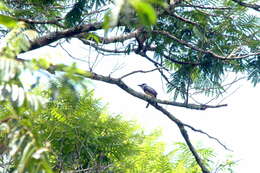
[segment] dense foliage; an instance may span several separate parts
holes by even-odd
[[[45,172],[77,171],[102,172],[148,172],[173,172],[177,173],[188,172],[198,172],[199,168],[193,158],[185,144],[181,143],[176,144],[175,150],[167,154],[165,150],[165,144],[157,140],[160,135],[160,131],[155,131],[149,134],[145,134],[143,130],[134,122],[126,121],[119,115],[108,115],[105,108],[101,105],[99,100],[93,97],[93,91],[89,91],[85,90],[83,94],[75,96],[70,89],[59,88],[63,91],[59,97],[47,104],[46,108],[36,111],[25,109],[19,111],[20,120],[15,119],[10,109],[11,105],[2,106],[0,119],[2,120],[1,129],[2,153],[0,164],[5,166],[0,170],[3,172]],[[209,161],[214,158],[214,154],[211,149],[201,148],[199,151],[207,163],[213,168],[213,164]],[[49,96],[49,92],[44,94]]]

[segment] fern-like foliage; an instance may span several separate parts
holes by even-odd
[[[175,148],[170,154],[173,158],[172,160],[174,164],[174,171],[172,172],[189,173],[196,173],[201,171],[199,167],[193,157],[187,145],[183,143],[179,142],[178,142],[176,143],[175,144]],[[216,153],[211,148],[207,148],[200,146],[202,145],[197,145],[197,150],[204,163],[208,167],[209,167],[211,172],[216,172],[216,173],[220,171],[225,172],[233,173],[233,169],[232,169],[235,164],[235,162],[230,158],[224,159],[222,159],[217,162],[212,161],[216,159]]]
[[[27,64],[22,61],[16,59],[19,53],[27,50],[30,45],[30,40],[34,39],[37,35],[36,31],[26,29],[24,24],[22,22],[19,27],[14,29],[7,35],[3,41],[3,44],[0,51],[0,100],[3,101],[11,102],[14,106],[19,107],[23,105],[29,105],[35,109],[37,109],[47,101],[46,99],[40,96],[32,94],[26,90],[26,86],[25,81],[22,80],[22,73],[28,68]]]
[[[2,145],[8,148],[8,153],[4,152],[2,156],[6,159],[1,163],[6,165],[1,172],[12,172],[14,171],[18,173],[29,172],[42,172],[51,173],[53,172],[50,166],[49,166],[46,153],[49,152],[50,145],[47,143],[41,143],[37,135],[32,133],[25,124],[27,122],[25,121],[20,122],[14,119],[8,119],[9,123],[2,123],[0,126],[0,130],[1,136],[6,135],[7,137]],[[3,118],[1,115],[1,120]],[[9,125],[12,124],[13,126]],[[9,122],[12,121],[12,123]]]
[[[30,40],[35,38],[37,34],[32,30],[28,30],[23,23],[18,23],[16,28],[12,29],[1,42],[2,43],[0,51],[0,99],[1,105],[6,105],[1,110],[0,116],[1,126],[0,128],[1,140],[6,148],[3,152],[4,159],[3,163],[7,165],[4,171],[9,172],[15,171],[19,173],[26,172],[40,172],[44,171],[50,173],[52,172],[46,157],[46,152],[49,151],[47,143],[42,143],[38,136],[31,131],[30,122],[20,119],[23,119],[19,113],[27,109],[31,109],[36,110],[43,106],[47,101],[47,99],[39,95],[31,93],[26,87],[28,86],[22,78],[22,75],[29,66],[21,60],[17,59],[17,55],[23,51],[27,51],[30,44]],[[11,163],[13,164],[6,164]]]
[[[249,74],[248,79],[251,80],[254,85],[258,84],[260,81],[260,56],[257,56],[259,57],[255,60],[251,61],[249,61],[248,66],[249,67],[248,70],[249,68],[248,72]]]
[[[154,29],[161,31],[165,31],[178,39],[203,50],[208,50],[224,57],[244,55],[259,51],[259,24],[257,16],[248,12],[246,8],[242,7],[231,1],[213,1],[203,0],[201,1],[183,2],[173,10],[169,12],[192,22],[189,23],[163,12],[158,18],[158,25],[154,25]],[[259,73],[258,71],[259,67],[257,64],[259,55],[254,55],[246,60],[237,59],[224,61],[209,54],[194,50],[179,42],[168,37],[169,35],[153,34],[148,40],[157,47],[154,58],[159,63],[163,63],[163,65],[172,71],[167,85],[169,92],[174,92],[173,99],[181,98],[186,99],[188,90],[193,88],[197,88],[205,94],[214,96],[220,94],[223,90],[222,83],[224,75],[230,71],[235,72],[248,72],[248,78],[252,81],[255,86],[258,81]],[[183,6],[190,6],[184,9]],[[224,7],[224,10],[218,7]],[[197,6],[196,8],[191,6]],[[177,62],[183,62],[182,64]]]

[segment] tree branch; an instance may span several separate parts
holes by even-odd
[[[132,48],[128,50],[129,49],[110,49],[104,48],[99,45],[98,44],[85,39],[80,37],[78,37],[84,44],[92,47],[101,53],[104,52],[108,53],[121,54],[129,54],[129,52],[136,52],[138,48]],[[156,46],[149,46],[151,47],[146,47],[146,50],[149,51],[154,51],[156,50]],[[109,44],[108,39],[106,43],[107,44]],[[110,40],[112,40],[111,38]]]
[[[170,8],[166,9],[165,10],[168,15],[178,19],[184,22],[189,24],[196,25],[198,26],[199,24],[198,23],[185,18],[178,15],[173,12],[171,12],[171,8],[172,9],[170,5]],[[166,12],[162,13],[163,14]]]
[[[245,3],[239,0],[231,0],[237,3],[242,6],[246,7],[251,8],[257,11],[260,11],[260,5],[254,4]]]
[[[119,78],[121,80],[126,77],[136,73],[147,73],[152,72],[156,70],[159,70],[161,68],[157,68],[150,70],[146,71],[140,70],[134,71],[124,75]]]
[[[134,31],[130,33],[124,35],[116,36],[108,38],[104,37],[99,37],[100,41],[100,43],[105,44],[113,43],[118,42],[123,42],[130,39],[134,38],[141,33],[139,32],[141,31],[137,30],[135,31]],[[89,41],[84,37],[82,37],[86,34],[84,33],[81,34],[76,37],[83,41],[84,40]]]
[[[190,7],[203,9],[214,10],[230,10],[233,8],[229,7],[216,7],[208,6],[196,5],[186,2],[188,4],[179,5],[182,7]]]
[[[192,153],[196,161],[200,167],[203,173],[210,173],[210,172],[206,167],[203,162],[196,150],[192,144],[189,138],[189,136],[185,128],[185,126],[180,120],[175,117],[169,112],[165,109],[157,104],[153,103],[149,103],[153,106],[158,110],[159,110],[163,113],[170,119],[174,122],[175,122],[179,129],[185,141],[188,146],[188,147]]]
[[[196,66],[202,64],[198,62],[190,62],[180,61],[176,60],[170,56],[168,56],[164,54],[162,54],[164,58],[169,60],[174,63],[184,65],[191,65]]]
[[[59,18],[51,20],[41,20],[43,21],[29,19],[19,18],[18,17],[18,21],[22,21],[30,24],[53,24],[58,26],[62,28],[64,28],[64,27],[63,25],[58,22],[65,19],[62,18]]]
[[[196,26],[200,25],[196,22],[190,20],[177,15],[173,13],[170,13],[169,11],[169,15],[178,19],[186,23],[187,23],[194,25],[198,25]]]
[[[30,50],[36,49],[47,45],[56,41],[63,38],[69,38],[84,32],[84,33],[92,31],[95,31],[99,29],[102,29],[102,22],[96,22],[98,23],[87,24],[78,26],[63,30],[64,31],[52,32],[44,36],[40,37],[32,42],[31,41],[31,45],[29,49]]]
[[[161,34],[167,36],[167,37],[172,39],[183,45],[192,49],[199,52],[206,54],[210,54],[212,57],[223,60],[228,60],[241,59],[256,55],[259,55],[260,53],[260,52],[258,52],[254,53],[241,56],[235,56],[235,54],[232,58],[228,58],[228,56],[222,56],[215,53],[209,50],[205,50],[195,46],[183,40],[181,40],[176,37],[170,33],[166,31],[158,30],[153,30],[152,32],[157,34]]]
[[[111,53],[120,54],[125,54],[129,52],[126,50],[112,49],[108,49],[101,47],[96,43],[94,43],[85,39],[84,39],[80,37],[79,40],[81,40],[84,44],[92,47],[98,51],[98,52],[102,51],[101,52]]]
[[[155,104],[160,103],[162,104],[175,106],[182,107],[190,109],[201,110],[205,110],[209,108],[217,108],[227,106],[227,104],[217,105],[193,104],[189,104],[172,101],[164,100],[153,98],[144,94],[138,92],[134,90],[125,84],[121,79],[122,78],[112,78],[114,77],[100,75],[90,71],[86,71],[81,69],[76,69],[75,72],[76,75],[81,75],[81,76],[95,80],[97,80],[116,85],[130,94],[136,97],[146,101],[152,104],[153,103]],[[68,66],[61,64],[57,65],[51,65],[51,66],[47,68],[41,67],[48,71],[49,70],[51,69],[51,71],[66,71],[67,68],[68,70]],[[19,61],[24,61],[26,60],[20,59],[16,59]]]
[[[201,133],[205,135],[209,138],[214,139],[216,141],[227,150],[231,151],[233,150],[231,150],[218,139],[201,130],[195,128],[187,124],[182,124],[185,126],[196,132],[197,132]]]

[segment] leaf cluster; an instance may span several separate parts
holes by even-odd
[[[154,30],[164,31],[176,37],[177,39],[187,43],[201,50],[209,50],[223,57],[227,57],[227,59],[220,59],[209,53],[190,48],[176,40],[171,39],[169,35],[151,34],[149,42],[156,45],[154,60],[171,70],[171,74],[169,78],[168,87],[168,91],[176,93],[174,99],[179,95],[184,99],[190,89],[197,88],[203,90],[206,95],[217,95],[221,93],[223,89],[221,85],[225,74],[229,72],[246,72],[248,75],[248,79],[252,81],[255,86],[258,81],[259,68],[256,64],[259,55],[254,55],[246,59],[236,59],[235,57],[248,54],[259,51],[259,20],[256,15],[248,13],[247,9],[243,8],[236,4],[227,1],[223,2],[202,0],[204,1],[192,1],[192,3],[184,3],[179,6],[190,4],[205,7],[210,6],[217,9],[185,8],[177,7],[171,11],[161,13],[158,17],[158,25],[153,26]],[[229,8],[225,10],[221,9],[217,10],[218,6]],[[180,20],[181,17],[192,22]],[[174,16],[173,15],[179,16],[179,18]]]
[[[28,64],[18,60],[17,57],[20,52],[26,51],[30,45],[30,40],[35,38],[37,34],[34,30],[29,30],[25,27],[24,23],[18,23],[18,27],[9,32],[7,36],[2,40],[2,46],[0,50],[0,101],[3,102],[10,101],[15,107],[19,107],[23,105],[27,105],[33,107],[35,110],[47,101],[45,98],[35,95],[31,93],[26,89],[28,86],[31,87],[32,83],[30,84],[26,84],[22,77],[26,69],[33,74],[33,69],[30,69]]]

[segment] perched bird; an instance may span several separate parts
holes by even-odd
[[[150,96],[154,98],[156,98],[157,94],[157,92],[151,87],[144,83],[137,86],[140,86],[142,88],[145,94]],[[147,109],[149,105],[149,102],[146,106]]]

